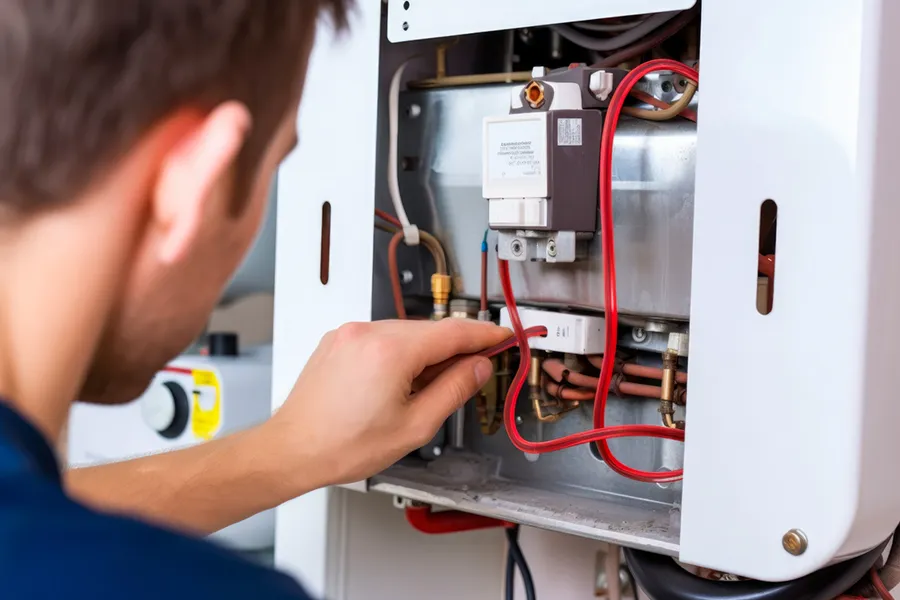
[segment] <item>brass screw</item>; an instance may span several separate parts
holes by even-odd
[[[808,541],[806,536],[800,529],[793,529],[784,534],[782,541],[783,548],[789,553],[795,556],[800,556],[808,549]]]

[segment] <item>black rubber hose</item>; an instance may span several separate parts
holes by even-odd
[[[508,549],[505,576],[505,586],[504,590],[505,596],[505,600],[514,600],[514,594],[515,561],[512,550],[512,545],[509,544]],[[507,529],[507,539],[513,538],[517,538],[518,532],[518,526]]]
[[[513,560],[521,573],[524,585],[527,600],[536,600],[536,591],[531,573],[520,546],[518,542],[518,531],[511,529],[506,529],[507,538],[509,549],[509,555]]]
[[[755,581],[722,582],[703,579],[686,571],[669,557],[628,548],[624,550],[625,559],[638,584],[652,600],[831,600],[852,586],[864,576],[880,557],[887,542],[884,542],[874,549],[858,557],[830,566],[799,579],[787,582],[771,583]]]

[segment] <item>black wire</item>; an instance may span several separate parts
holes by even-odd
[[[505,600],[514,600],[515,559],[511,550],[512,546],[509,543],[507,556],[505,576]],[[507,537],[508,541],[511,536],[518,538],[518,526],[506,529]]]
[[[637,600],[639,598],[637,582],[630,568],[627,564],[627,562],[623,563],[624,568],[633,597]]]
[[[523,580],[527,600],[536,600],[535,588],[531,573],[520,546],[518,542],[518,527],[514,527],[505,529],[508,543],[507,578],[507,585],[506,596],[507,600],[512,600],[513,589],[510,562],[513,562],[520,572]]]

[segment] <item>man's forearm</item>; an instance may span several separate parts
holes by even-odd
[[[279,445],[270,437],[276,434],[263,426],[185,449],[112,464],[70,470],[66,475],[66,485],[70,495],[100,510],[123,513],[185,531],[204,536],[323,485],[315,473],[314,464],[302,472],[286,473],[276,454],[268,450]]]

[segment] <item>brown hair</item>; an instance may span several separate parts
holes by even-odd
[[[207,110],[226,100],[243,101],[253,115],[253,128],[240,159],[239,178],[254,169],[270,139],[295,97],[302,59],[301,50],[311,22],[325,9],[338,29],[345,28],[351,0],[0,0],[0,207],[26,210],[66,200],[81,192],[159,120],[178,107],[191,106]]]

